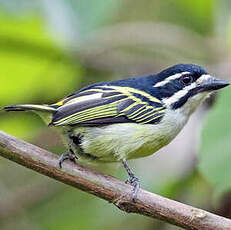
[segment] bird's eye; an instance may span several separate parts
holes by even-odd
[[[192,76],[188,75],[183,76],[181,79],[180,79],[183,84],[186,85],[190,85],[188,84],[192,83],[193,80]]]

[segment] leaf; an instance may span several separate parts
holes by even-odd
[[[231,189],[231,131],[231,121],[230,123],[231,112],[230,105],[231,91],[230,87],[228,87],[222,91],[218,98],[214,107],[207,117],[207,121],[203,129],[202,134],[202,138],[200,150],[199,161],[199,170],[213,186],[215,190],[215,195],[217,198],[226,192]]]

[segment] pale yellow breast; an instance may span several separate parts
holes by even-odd
[[[80,132],[83,134],[81,146],[84,152],[95,156],[101,161],[116,161],[125,158],[127,159],[143,157],[150,155],[154,153],[161,148],[166,145],[178,134],[185,124],[188,118],[181,116],[179,121],[179,114],[172,114],[170,110],[159,124],[147,124],[125,123],[108,125],[103,127],[90,127],[80,128],[76,127],[75,132],[76,134]]]

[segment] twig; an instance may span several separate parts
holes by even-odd
[[[132,187],[111,176],[104,175],[93,171],[78,164],[76,165],[69,162],[64,163],[63,168],[59,169],[57,162],[58,156],[33,145],[25,142],[0,131],[0,155],[8,159],[33,170],[62,182],[87,192],[93,194],[114,204],[120,209],[129,213],[131,212],[159,219],[164,221],[187,229],[194,230],[231,230],[231,220],[216,215],[203,210],[180,203],[140,189],[138,195],[136,203],[132,202],[131,197],[131,193]]]

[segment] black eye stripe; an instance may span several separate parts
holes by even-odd
[[[156,87],[157,91],[156,91],[158,99],[159,98],[169,98],[173,96],[175,94],[191,84],[197,80],[201,75],[194,74],[190,73],[185,73],[187,74],[182,75],[175,79],[173,79],[169,81],[163,85],[159,86]],[[190,97],[193,92],[189,92],[185,97],[180,100],[180,102],[175,104],[174,107],[178,108],[179,107],[187,101],[188,97]],[[182,80],[184,78],[188,78],[188,76],[190,81],[184,83]]]
[[[188,91],[188,93],[182,97],[176,102],[175,101],[172,105],[171,103],[172,110],[173,108],[174,110],[179,108],[181,107],[187,102],[189,98],[195,95],[196,93],[195,89],[190,89],[192,90]]]

